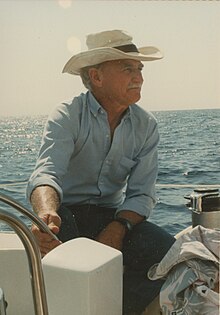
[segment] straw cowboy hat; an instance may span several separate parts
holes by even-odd
[[[144,47],[138,48],[133,44],[131,36],[121,30],[112,30],[108,31],[104,31],[99,33],[93,34],[88,35],[86,42],[88,50],[77,54],[72,56],[68,62],[65,65],[63,69],[63,73],[67,73],[76,75],[80,75],[80,70],[85,67],[99,64],[107,61],[123,59],[130,59],[144,61],[150,61],[157,60],[163,58],[162,54],[158,48],[151,46]]]

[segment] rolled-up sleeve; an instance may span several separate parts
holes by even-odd
[[[62,178],[66,171],[68,167],[69,160],[74,150],[73,125],[70,120],[66,106],[64,104],[58,108],[53,113],[48,119],[43,133],[42,142],[40,150],[35,169],[30,178],[27,187],[27,198],[30,199],[31,193],[37,186],[48,185],[52,187],[57,191],[59,195],[61,200],[63,195],[62,188]]]
[[[158,126],[155,120],[153,120],[150,125],[147,136],[146,140],[142,149],[136,158],[136,163],[132,169],[127,184],[125,196],[125,199],[122,205],[118,208],[117,213],[123,210],[128,210],[133,211],[139,214],[148,218],[150,214],[156,203],[155,189],[155,185],[157,177],[158,169],[158,157],[157,148],[159,140]]]

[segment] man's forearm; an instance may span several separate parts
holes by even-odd
[[[45,212],[57,212],[59,208],[60,204],[60,201],[59,196],[57,192],[53,187],[44,185],[46,186],[40,186],[35,188],[31,195],[31,202],[33,209],[37,214]]]

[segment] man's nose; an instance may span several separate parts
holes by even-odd
[[[139,82],[142,83],[144,81],[143,76],[141,71],[137,69],[137,71],[136,69],[133,73],[133,79],[135,82]]]

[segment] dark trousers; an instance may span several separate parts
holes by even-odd
[[[153,265],[161,260],[175,241],[175,238],[156,225],[147,221],[144,221],[134,227],[132,231],[128,233],[124,240],[122,252],[123,254],[124,275],[123,284],[123,314],[141,314],[149,303],[159,294],[163,281],[160,280],[152,281],[147,278],[148,269]],[[98,234],[113,220],[116,209],[99,207],[92,205],[78,205],[70,207],[62,207],[59,211],[62,221],[60,232],[58,235],[59,239],[64,242],[77,237],[87,237],[94,240]]]

